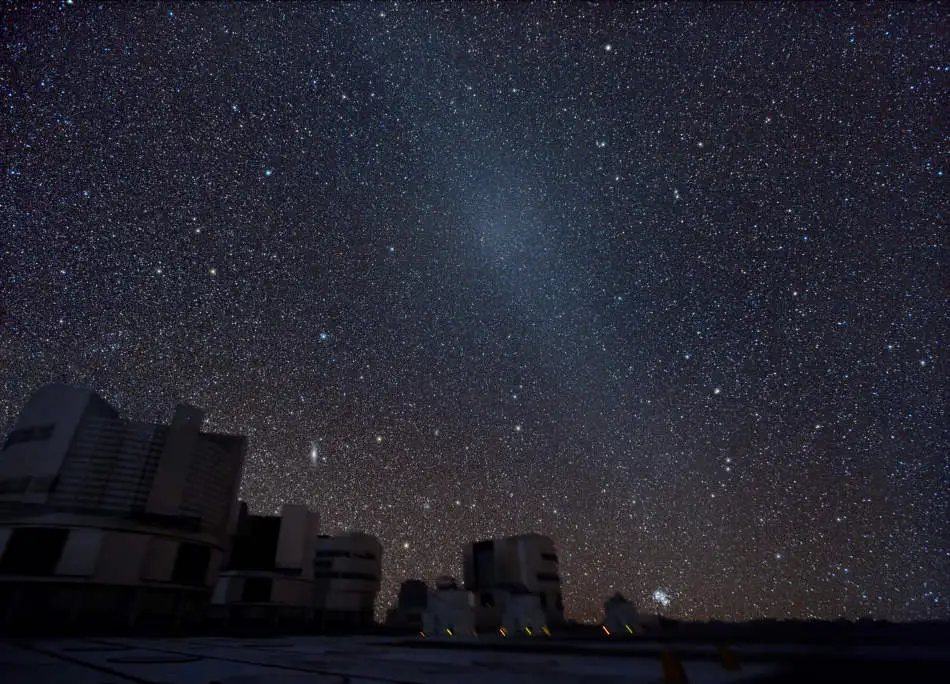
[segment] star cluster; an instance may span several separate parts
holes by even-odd
[[[685,618],[821,617],[947,618],[950,580],[945,339],[948,45],[944,10],[937,4],[889,4],[273,3],[101,4],[76,1],[9,9],[4,28],[0,353],[0,428],[8,430],[29,393],[51,380],[94,386],[131,418],[166,420],[177,400],[203,407],[212,429],[247,434],[251,444],[241,492],[254,511],[273,512],[285,501],[318,509],[326,532],[360,529],[379,536],[385,548],[382,606],[392,601],[402,579],[461,573],[461,545],[476,538],[531,531],[549,534],[559,547],[567,613],[592,620],[609,594],[620,590],[647,609]]]

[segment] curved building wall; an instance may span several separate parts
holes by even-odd
[[[206,606],[224,553],[220,540],[197,530],[177,530],[112,519],[60,513],[6,521],[0,532],[0,626],[7,632],[33,629],[43,631],[93,627],[90,616],[101,616],[104,605],[122,604],[114,620],[111,616],[103,625],[134,627],[152,622],[180,623],[188,617],[182,613],[182,606],[190,606],[188,613]]]
[[[89,615],[113,624],[101,616],[103,606],[118,605],[116,624],[132,626],[157,617],[177,623],[197,619],[208,600],[229,539],[230,525],[236,519],[237,497],[246,446],[244,437],[200,432],[204,414],[194,407],[178,406],[170,426],[120,420],[115,410],[90,390],[57,385],[43,388],[29,401],[0,452],[0,625],[11,632],[24,625],[52,628],[74,623],[89,626]]]
[[[317,539],[314,556],[314,605],[317,619],[329,624],[366,625],[373,623],[376,598],[380,587],[382,563],[382,547],[376,538],[361,532],[337,537],[321,537]]]

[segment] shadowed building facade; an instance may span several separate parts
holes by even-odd
[[[524,534],[506,538],[478,541],[467,546],[464,551],[464,588],[474,594],[476,623],[478,630],[497,629],[502,623],[508,603],[512,596],[532,595],[536,597],[549,625],[564,623],[563,604],[558,567],[558,559],[553,541],[548,537],[537,534]]]
[[[246,449],[245,437],[202,432],[204,414],[196,408],[179,404],[169,425],[121,420],[116,410],[92,390],[54,384],[39,390],[28,402],[0,451],[0,624],[6,632],[95,627],[103,628],[196,625],[203,617],[237,518],[237,495]]]
[[[304,626],[313,619],[314,577],[313,557],[319,533],[319,516],[302,505],[284,504],[279,516],[248,515],[246,504],[242,503],[238,526],[227,560],[218,579],[209,613],[210,620],[236,627],[265,623],[276,626]]]
[[[428,604],[429,587],[423,580],[415,579],[408,579],[401,584],[396,607],[392,607],[387,613],[386,626],[416,631],[420,631],[423,627],[423,616]]]
[[[338,536],[319,536],[314,556],[314,608],[317,625],[324,629],[345,630],[370,626],[374,624],[375,601],[380,587],[382,563],[382,547],[375,537],[359,532]]]

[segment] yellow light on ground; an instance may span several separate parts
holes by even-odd
[[[420,631],[419,634],[421,637],[425,637],[426,635],[424,631]]]
[[[626,630],[631,634],[633,633],[633,631],[630,625],[626,624],[628,625],[625,625]]]
[[[446,632],[449,636],[453,636],[453,630],[447,627]]]
[[[499,633],[502,637],[506,637],[507,636],[507,632],[506,628],[503,627],[499,629]]]
[[[531,628],[529,627],[525,627],[525,630],[528,635],[533,635],[533,632]]]
[[[545,627],[542,627],[542,632],[547,636],[551,636],[551,633],[547,626],[543,626]]]
[[[604,631],[605,635],[609,636],[612,634],[611,633],[606,625],[603,625],[602,627],[603,633]]]

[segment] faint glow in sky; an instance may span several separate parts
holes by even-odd
[[[315,465],[322,459],[321,455],[318,441],[311,441],[310,459],[311,465]]]
[[[818,17],[791,4],[623,4],[604,16],[577,3],[472,4],[259,3],[191,3],[187,12],[103,2],[67,12],[65,3],[19,3],[7,39],[15,65],[2,99],[11,125],[2,173],[5,219],[0,287],[0,431],[11,429],[28,395],[53,378],[98,389],[131,419],[166,416],[181,399],[204,409],[210,429],[248,435],[241,495],[255,513],[298,502],[319,512],[325,532],[359,529],[380,537],[386,559],[378,608],[395,602],[402,580],[459,573],[461,545],[490,536],[533,531],[550,535],[562,556],[566,613],[581,620],[600,617],[604,599],[618,589],[678,618],[812,617],[950,618],[942,553],[949,494],[946,469],[942,222],[944,167],[934,124],[946,108],[938,36],[946,20],[937,3],[835,4]]]
[[[657,589],[652,593],[653,600],[659,604],[664,607],[668,607],[671,603],[672,600],[670,594],[666,590],[662,589]]]

